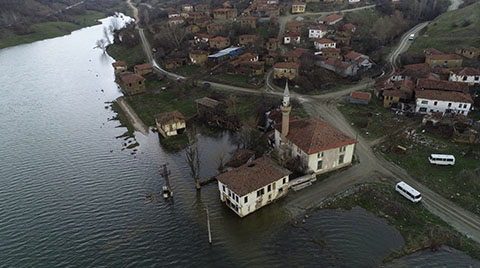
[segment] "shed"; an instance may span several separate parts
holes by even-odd
[[[366,92],[354,91],[347,97],[347,102],[350,103],[360,104],[364,105],[368,105],[368,104],[371,99],[371,93]]]

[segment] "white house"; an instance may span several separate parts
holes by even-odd
[[[448,113],[455,113],[462,114],[466,116],[469,112],[473,103],[473,101],[469,93],[454,91],[430,90],[415,90],[416,108],[416,112],[429,114],[435,112],[439,112],[443,114]]]
[[[291,107],[289,94],[288,83],[285,89],[281,110],[282,110],[282,123],[274,126],[275,130],[275,147],[281,151],[289,154],[293,157],[299,157],[308,168],[308,170],[318,174],[327,172],[350,165],[353,159],[355,145],[358,141],[349,137],[339,130],[316,117],[304,119],[290,120],[289,115]]]
[[[284,36],[284,44],[299,43],[300,43],[301,39],[300,40],[300,35],[296,33],[286,33]]]
[[[287,194],[290,171],[281,167],[276,164],[268,157],[263,157],[216,176],[220,193],[220,197],[221,201],[226,203],[228,207],[234,211],[238,216],[243,217]]]
[[[324,36],[327,32],[327,27],[326,27],[322,25],[318,25],[314,26],[311,26],[309,29],[309,38],[313,39],[319,39],[324,37]]]
[[[480,70],[467,67],[459,71],[455,72],[451,71],[450,74],[449,79],[450,81],[467,83],[470,85],[476,85],[480,84]]]
[[[336,42],[332,40],[326,38],[322,38],[315,41],[314,40],[314,45],[317,50],[320,50],[324,48],[336,48]]]
[[[349,63],[357,65],[360,68],[366,68],[368,69],[372,67],[372,63],[370,61],[368,56],[360,53],[354,52],[356,51],[352,51],[345,55],[345,61]]]

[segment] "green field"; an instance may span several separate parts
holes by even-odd
[[[412,53],[421,53],[424,48],[435,48],[448,53],[453,53],[458,45],[470,45],[476,47],[480,47],[480,3],[478,2],[464,8],[442,14],[434,20],[427,26],[427,30],[416,38],[409,50]]]
[[[327,204],[325,208],[339,208],[350,209],[356,206],[360,206],[378,217],[386,218],[388,222],[394,226],[401,234],[405,241],[405,246],[398,251],[391,254],[385,261],[390,261],[394,258],[397,258],[425,248],[430,248],[434,249],[442,245],[446,245],[465,252],[474,258],[480,258],[480,244],[477,243],[454,230],[439,218],[428,211],[420,204],[415,204],[409,201],[394,191],[392,186],[376,184],[368,186],[347,197]]]
[[[143,48],[141,42],[132,48],[129,48],[123,45],[118,43],[114,43],[107,47],[107,53],[113,58],[118,61],[122,61],[126,62],[129,67],[130,68],[137,64],[145,63],[145,56]]]
[[[41,40],[65,35],[82,28],[98,24],[97,20],[106,17],[105,13],[94,11],[87,11],[86,15],[73,16],[73,22],[64,22],[60,21],[52,22],[44,22],[31,25],[30,30],[32,33],[24,35],[18,35],[10,30],[1,30],[0,49],[26,43],[30,43]]]
[[[457,203],[462,207],[475,213],[480,216],[480,180],[478,180],[480,173],[480,145],[471,145],[451,142],[451,141],[428,134],[422,132],[421,136],[425,137],[431,143],[413,143],[411,139],[397,137],[384,145],[386,149],[390,144],[394,147],[400,145],[408,148],[406,152],[402,153],[394,150],[386,151],[385,155],[392,161],[405,169],[419,181],[437,193],[450,200]],[[451,154],[455,156],[456,161],[454,166],[438,166],[429,164],[427,159],[429,155],[434,153],[439,154]]]

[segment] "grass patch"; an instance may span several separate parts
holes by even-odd
[[[130,137],[134,138],[134,130],[135,130],[133,126],[129,121],[127,117],[121,108],[116,101],[114,101],[111,106],[113,111],[118,115],[111,119],[114,120],[119,120],[120,124],[118,127],[126,127],[127,131],[123,134],[117,137],[118,138],[126,138]]]
[[[107,46],[107,53],[113,58],[118,61],[123,61],[128,64],[129,68],[133,70],[133,65],[144,63],[145,59],[143,48],[141,42],[132,48],[127,47],[119,43],[115,43]]]
[[[397,252],[393,252],[384,262],[412,253],[425,248],[437,248],[442,245],[446,245],[465,252],[474,258],[480,259],[480,244],[479,244],[456,231],[436,216],[432,214],[420,204],[415,204],[409,201],[394,191],[393,187],[377,184],[364,187],[352,195],[329,203],[324,207],[333,209],[338,208],[350,209],[356,206],[364,208],[378,217],[386,218],[401,234],[405,241],[404,247]]]
[[[188,146],[189,142],[187,134],[184,133],[179,135],[167,138],[165,138],[161,137],[161,143],[167,150],[174,151],[178,151],[183,149]]]
[[[247,82],[253,78],[251,77],[246,75],[236,74],[218,74],[220,75],[211,76],[212,80],[217,81],[221,83],[224,83],[229,84],[234,86],[250,88],[255,88],[255,86]],[[263,74],[261,75],[253,76],[257,81],[263,79],[264,75]]]
[[[190,76],[195,73],[200,69],[200,66],[194,65],[185,65],[181,67],[176,69],[175,72],[175,73],[179,74],[183,76]]]
[[[82,28],[99,24],[98,20],[107,16],[106,13],[94,11],[88,11],[83,15],[78,15],[71,18],[72,22],[55,21],[38,23],[31,25],[29,29],[31,33],[24,35],[19,35],[8,29],[0,30],[0,49],[26,43],[30,43],[41,40],[51,38],[62,36],[71,33],[71,32]]]
[[[480,181],[477,179],[480,174],[479,166],[480,154],[480,145],[476,145],[460,144],[428,134],[422,134],[422,136],[431,141],[427,144],[415,143],[410,139],[395,137],[394,141],[389,141],[383,149],[384,153],[389,159],[405,169],[419,181],[437,193],[450,200],[460,205],[461,207],[480,215]],[[427,158],[431,153],[446,154],[451,154],[455,156],[456,161],[454,166],[438,166],[429,164]],[[397,153],[393,150],[386,150],[390,145],[395,146],[400,145],[409,148],[405,153]],[[431,144],[440,148],[433,148]]]
[[[422,53],[423,49],[432,47],[443,51],[447,53],[454,53],[455,49],[458,45],[470,45],[476,47],[480,47],[479,29],[480,27],[480,4],[478,2],[467,7],[445,13],[439,16],[428,25],[426,30],[423,35],[419,35],[415,40],[409,50],[410,53]]]
[[[372,99],[368,105],[352,104],[344,102],[337,106],[338,109],[345,117],[365,138],[373,140],[395,132],[403,125],[407,125],[407,120],[412,120],[409,118],[397,116],[391,111],[389,109],[383,108],[383,101],[376,98],[372,94]]]

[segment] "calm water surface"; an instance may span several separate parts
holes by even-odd
[[[106,104],[122,94],[115,83],[112,65],[113,59],[93,47],[103,34],[103,26],[99,25],[74,32],[67,36],[0,50],[0,77],[2,82],[0,104],[0,260],[0,267],[218,267],[305,266],[368,267],[381,261],[389,252],[402,246],[403,240],[397,231],[384,222],[361,209],[349,211],[323,211],[313,214],[305,224],[294,224],[296,215],[287,204],[294,204],[294,194],[242,220],[237,217],[219,202],[217,186],[212,184],[202,188],[201,194],[196,193],[182,154],[163,151],[155,134],[135,136],[141,145],[136,153],[123,149],[123,140],[115,138],[124,132],[117,121],[109,120],[115,115]],[[224,133],[216,137],[200,136],[202,156],[202,177],[215,176],[220,157],[225,150],[231,152],[234,148],[230,134]],[[168,162],[175,196],[175,203],[164,202],[159,194],[163,181],[160,175],[160,165]],[[205,206],[210,208],[214,245],[208,245]],[[153,194],[154,200],[146,199],[147,194]]]

